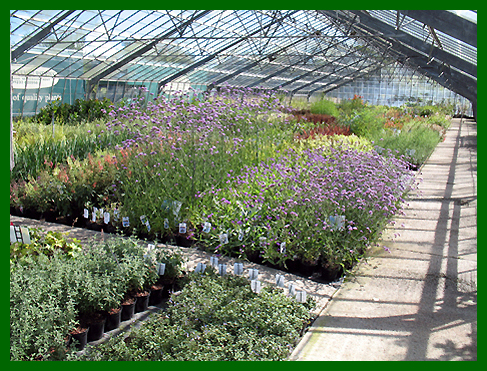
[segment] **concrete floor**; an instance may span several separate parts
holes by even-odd
[[[398,218],[394,229],[388,229],[382,243],[390,249],[390,254],[379,247],[367,262],[361,263],[333,297],[291,355],[290,360],[319,361],[376,361],[473,360],[477,359],[477,168],[476,122],[454,119],[444,142],[439,144],[419,175],[423,178],[419,195],[411,195],[404,217]],[[395,232],[401,235],[394,239]]]

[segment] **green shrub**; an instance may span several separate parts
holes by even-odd
[[[10,261],[17,261],[25,259],[27,257],[37,256],[40,255],[51,256],[57,251],[62,252],[71,257],[73,257],[81,251],[81,246],[80,241],[74,238],[70,241],[67,239],[69,232],[64,233],[55,231],[50,231],[44,232],[43,228],[29,228],[29,232],[31,243],[27,244],[19,242],[14,243],[10,245]]]
[[[57,123],[65,123],[87,121],[92,121],[94,120],[108,117],[107,111],[109,111],[112,103],[108,98],[104,97],[102,100],[96,99],[84,100],[76,99],[74,104],[62,103],[58,100],[49,102],[46,106],[42,108],[38,114],[31,119],[44,124],[51,124],[53,115]]]
[[[44,255],[39,255],[37,259],[30,264],[10,264],[10,360],[59,360],[64,358],[66,351],[66,337],[69,331],[75,327],[77,312],[75,306],[76,302],[73,294],[66,285],[66,280],[71,271],[64,255],[57,252],[50,259]]]
[[[310,109],[311,113],[316,114],[324,114],[336,117],[338,117],[339,113],[339,112],[334,102],[324,99],[319,101],[314,102],[311,104]]]

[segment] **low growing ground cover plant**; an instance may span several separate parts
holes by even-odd
[[[85,355],[74,359],[81,360],[112,361],[163,361],[167,360],[188,361],[262,360],[284,360],[290,353],[310,319],[310,311],[315,305],[311,298],[305,303],[299,303],[294,299],[285,295],[282,289],[264,286],[259,294],[252,292],[249,281],[245,277],[233,276],[219,276],[210,268],[202,274],[190,273],[180,294],[172,295],[165,312],[154,315],[126,337],[120,336],[113,338],[98,346],[88,348]]]

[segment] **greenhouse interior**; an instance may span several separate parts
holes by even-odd
[[[340,355],[336,360],[476,360],[476,220],[462,230],[469,235],[452,242],[438,232],[440,224],[448,229],[476,215],[477,27],[477,10],[10,10],[10,260],[11,360],[329,360]],[[352,339],[340,338],[320,321],[326,307],[330,318],[342,318],[332,311],[335,292],[338,297],[351,271],[359,269],[380,244],[389,255],[402,241],[395,229],[408,212],[419,215],[431,200],[443,203],[437,216],[428,215],[409,242],[411,251],[422,245],[431,256],[459,255],[473,267],[457,266],[444,272],[432,263],[417,285],[430,282],[425,277],[449,277],[455,284],[457,298],[467,302],[452,320],[425,326],[428,336],[404,325],[405,338],[381,337],[388,348],[380,355],[360,347],[377,348],[377,342],[366,342],[351,351],[329,349],[329,342],[356,344]],[[420,308],[410,321],[422,324],[419,314],[429,300],[424,287],[422,296],[410,300]],[[431,223],[425,221],[439,219],[431,241],[419,241]],[[120,321],[141,321],[140,329],[111,323],[114,314]],[[449,253],[427,250],[431,247],[450,246]],[[461,178],[473,183],[458,190]],[[94,329],[101,318],[106,330]],[[465,170],[461,158],[471,165]]]

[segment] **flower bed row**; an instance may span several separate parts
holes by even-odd
[[[91,226],[159,240],[174,239],[181,244],[199,242],[205,248],[267,262],[284,268],[298,262],[331,271],[331,276],[351,266],[380,235],[380,231],[401,209],[401,204],[410,186],[411,162],[416,155],[424,159],[441,136],[420,120],[394,114],[385,109],[366,106],[359,97],[341,104],[337,126],[331,129],[332,119],[327,124],[296,120],[273,94],[255,94],[250,90],[223,88],[220,93],[202,97],[195,94],[191,103],[183,96],[168,100],[163,97],[148,101],[143,97],[128,106],[114,107],[107,113],[111,119],[102,129],[119,143],[82,159],[69,156],[63,161],[52,163],[48,158],[38,176],[11,182],[11,212],[54,220],[62,218],[69,224]],[[386,118],[378,114],[388,114],[402,120],[402,130],[385,126]],[[314,115],[325,115],[333,102],[318,105]],[[349,135],[348,129],[365,137]]]

